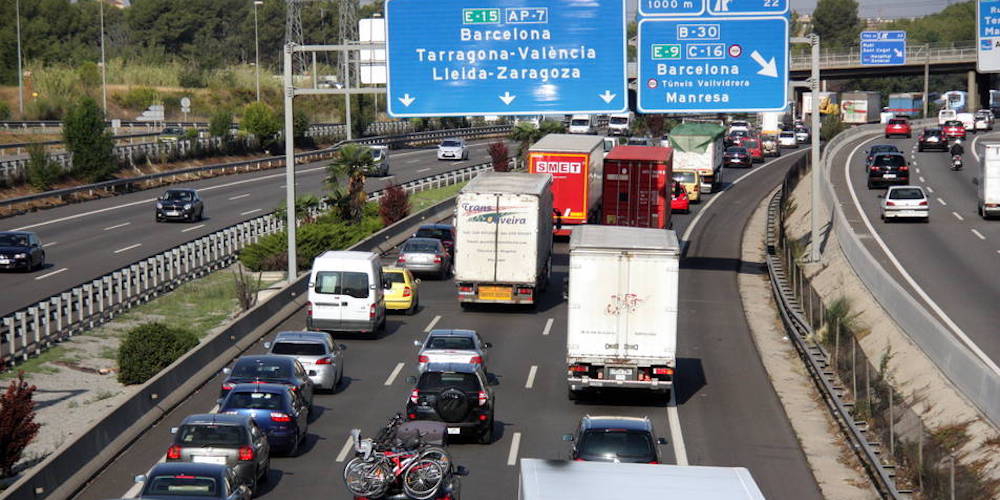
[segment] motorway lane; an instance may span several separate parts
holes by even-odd
[[[37,232],[46,248],[47,268],[31,273],[8,273],[0,276],[0,280],[7,289],[21,291],[0,296],[0,316],[4,315],[145,258],[232,225],[264,214],[283,204],[285,199],[285,176],[283,168],[177,184],[173,187],[191,187],[199,189],[205,201],[206,220],[196,223],[154,223],[153,211],[154,199],[167,188],[160,188],[35,212],[3,219],[2,230],[23,229]],[[435,147],[395,151],[390,154],[390,177],[369,179],[365,185],[369,191],[381,189],[391,182],[400,183],[488,161],[487,141],[470,145],[470,158],[465,161],[437,161]],[[322,194],[326,189],[323,181],[326,177],[325,161],[296,166],[298,194]]]
[[[973,181],[979,174],[979,161],[967,144],[963,171],[950,171],[950,154],[935,151],[917,152],[915,140],[884,139],[880,137],[863,142],[852,157],[846,158],[855,148],[845,148],[842,159],[835,159],[834,165],[845,165],[849,170],[851,184],[864,213],[895,259],[930,300],[921,300],[933,310],[937,307],[945,315],[937,314],[947,325],[950,321],[979,351],[995,364],[1000,364],[1000,339],[995,334],[996,326],[1000,321],[1000,311],[996,306],[1000,299],[1000,274],[996,270],[1000,260],[1000,222],[982,219],[977,213],[977,187]],[[924,187],[929,192],[931,217],[928,224],[904,222],[883,223],[880,219],[880,197],[884,190],[867,190],[864,168],[864,149],[874,143],[896,143],[913,161],[910,183]],[[848,190],[842,167],[834,167],[833,180],[850,219],[859,215]],[[866,242],[873,254],[880,258],[883,267],[891,272],[920,300],[920,295],[893,264],[886,253],[868,238]],[[980,159],[983,151],[982,142],[998,138],[997,133],[986,133],[974,138],[974,146]]]
[[[451,446],[456,463],[468,466],[473,474],[464,481],[465,498],[505,500],[516,497],[517,457],[566,458],[569,450],[560,435],[571,432],[583,414],[650,416],[658,433],[671,443],[660,449],[663,462],[678,463],[681,438],[670,433],[672,425],[683,430],[688,462],[701,465],[738,465],[748,467],[769,498],[819,498],[819,492],[780,405],[759,362],[739,304],[736,276],[742,227],[757,203],[782,177],[787,160],[750,171],[754,175],[730,189],[699,222],[682,268],[682,309],[678,398],[680,421],[671,421],[666,403],[631,397],[617,397],[573,403],[567,400],[565,380],[565,305],[558,285],[549,289],[537,310],[518,308],[484,308],[464,313],[455,301],[453,283],[425,280],[421,289],[421,311],[413,317],[391,315],[388,334],[381,339],[340,338],[348,347],[345,375],[350,381],[335,394],[317,396],[323,412],[312,424],[306,454],[274,460],[272,482],[261,496],[273,498],[316,497],[349,498],[340,478],[349,430],[359,426],[365,434],[375,433],[389,415],[402,410],[410,388],[404,377],[414,373],[416,349],[412,344],[431,326],[476,329],[494,345],[488,370],[498,376],[495,441],[492,445],[458,444]],[[159,459],[170,442],[166,431],[188,414],[206,411],[213,406],[222,377],[216,377],[144,435],[77,497],[91,499],[118,497],[131,487],[130,478]],[[557,243],[552,282],[561,283],[567,269],[566,242]],[[682,233],[708,202],[704,202],[690,215],[675,215],[675,228]],[[304,329],[304,316],[300,310],[277,329]],[[749,172],[729,172],[729,183]],[[392,378],[400,362],[404,367]],[[536,374],[528,387],[533,366]]]

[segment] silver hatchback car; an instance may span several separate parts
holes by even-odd
[[[338,387],[343,375],[345,346],[334,343],[330,335],[324,332],[298,331],[287,331],[278,333],[273,341],[264,344],[269,354],[282,355],[294,357],[300,362],[317,389],[333,391]]]
[[[881,217],[883,222],[903,218],[914,218],[925,222],[929,222],[929,205],[927,195],[920,186],[904,185],[906,186],[891,186],[883,197],[881,209]]]
[[[493,346],[488,342],[483,341],[476,331],[461,329],[434,329],[429,332],[424,341],[415,340],[414,345],[420,347],[418,354],[418,370],[423,372],[429,363],[465,363],[478,365],[485,371],[485,365],[488,358],[488,350]]]
[[[177,428],[171,428],[173,441],[166,454],[166,462],[187,462],[226,465],[234,470],[239,481],[255,492],[259,483],[267,480],[270,469],[270,449],[265,432],[247,415],[217,414],[197,414],[186,417]]]
[[[397,266],[409,269],[412,273],[431,274],[436,274],[439,279],[445,279],[450,275],[452,263],[450,254],[439,239],[414,237],[409,239],[403,244],[397,259]]]

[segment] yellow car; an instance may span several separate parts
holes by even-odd
[[[417,312],[419,305],[419,296],[418,291],[420,280],[413,277],[413,274],[407,269],[396,267],[383,267],[383,277],[391,283],[391,290],[386,291],[384,297],[387,310],[404,311],[406,315],[411,315]]]
[[[696,203],[700,202],[700,193],[701,177],[698,171],[691,169],[682,169],[684,168],[674,170],[672,176],[674,180],[680,182],[687,192],[689,201]]]

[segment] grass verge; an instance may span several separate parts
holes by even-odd
[[[461,188],[465,186],[468,182],[463,182],[453,185],[419,192],[415,193],[410,196],[411,213],[415,213],[434,205],[450,197],[457,195]]]

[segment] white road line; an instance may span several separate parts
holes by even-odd
[[[924,177],[923,176],[919,176],[919,179],[921,183],[926,184],[926,181]]]
[[[258,212],[262,211],[262,209],[261,209],[257,208],[259,209],[248,210],[250,211],[241,212],[240,215],[247,215]]]
[[[535,379],[537,372],[537,365],[532,365],[529,371],[528,377],[525,386],[526,389],[532,389],[534,384]]]
[[[45,248],[46,248],[54,246],[58,244],[59,243],[55,241],[51,241],[42,245],[44,249]]]
[[[844,167],[844,177],[856,209],[859,213],[869,233],[903,278],[955,334],[973,353],[977,357],[998,376],[1000,376],[1000,367],[981,350],[965,333],[916,282],[891,251],[880,235],[876,232],[867,215],[863,209],[853,185],[850,181],[850,161],[846,161]],[[870,140],[859,143],[849,155],[848,160],[854,156]],[[955,212],[956,217],[962,220],[961,216]]]
[[[416,173],[420,173],[431,170],[431,168],[424,168],[416,171]]]
[[[128,222],[124,223],[108,227],[105,227],[104,230],[106,231],[123,227],[127,226],[131,224],[131,222]]]
[[[394,381],[406,363],[402,362],[399,362],[390,374],[383,385],[388,386],[392,385]]]
[[[958,213],[953,211],[952,214],[960,221],[964,221],[964,218]]]
[[[336,458],[336,462],[344,462],[348,454],[353,448],[353,440],[351,436],[348,437],[342,448]]]
[[[947,204],[942,198],[938,197],[937,200],[941,205],[946,206],[947,206]]]
[[[984,235],[977,230],[975,229],[971,229],[971,232],[975,235],[981,240],[985,240],[986,238]]]
[[[916,173],[920,174],[921,172],[922,171],[918,168],[914,169],[916,170]]]
[[[934,191],[932,187],[928,186],[925,187],[925,188],[929,193],[933,193]]]
[[[244,194],[238,195],[230,197],[227,199],[231,201],[251,196],[251,194],[250,193],[246,193]]]
[[[35,276],[35,280],[39,280],[44,279],[63,272],[69,269],[67,268],[63,268],[56,270],[40,276],[36,277]]]
[[[686,466],[689,465],[688,459],[679,420],[679,415],[676,404],[675,395],[675,391],[672,390],[669,402],[667,408],[668,421],[675,458],[678,465]]]
[[[514,466],[516,465],[521,436],[521,432],[515,432],[512,437],[511,445],[507,460],[507,466]]]
[[[552,325],[553,327],[554,319],[550,317],[547,321],[542,333],[543,337],[549,335]]]
[[[430,332],[437,323],[441,318],[441,316],[440,315],[436,315],[430,322],[424,330],[424,332]]]
[[[421,161],[421,159],[417,158],[415,159],[406,160],[404,163],[409,164],[416,163]]]
[[[113,253],[117,254],[142,246],[141,242],[136,244],[132,245],[114,251]]]
[[[196,230],[202,228],[206,226],[205,224],[202,224],[187,228],[181,231],[183,233]]]

